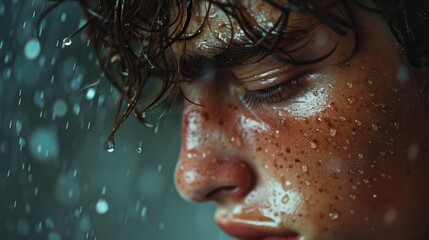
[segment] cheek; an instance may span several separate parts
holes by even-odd
[[[302,219],[307,219],[328,225],[342,223],[358,218],[369,225],[376,221],[384,221],[384,214],[389,210],[387,206],[394,206],[397,200],[391,196],[401,184],[400,180],[407,174],[407,163],[408,152],[403,146],[412,142],[412,123],[407,122],[407,117],[404,112],[411,113],[413,103],[404,100],[410,98],[408,89],[395,81],[396,77],[393,72],[389,74],[379,73],[375,68],[369,71],[362,66],[361,71],[346,74],[347,70],[335,76],[331,90],[328,86],[327,95],[323,95],[314,104],[321,107],[303,113],[295,114],[290,105],[283,108],[260,114],[266,124],[270,126],[270,131],[256,138],[256,154],[260,160],[258,163],[266,176],[283,185],[292,185],[300,194],[304,207],[300,208]]]

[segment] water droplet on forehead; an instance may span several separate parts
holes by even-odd
[[[64,46],[69,46],[73,43],[72,42],[71,38],[66,37],[66,38],[63,39],[63,42]]]

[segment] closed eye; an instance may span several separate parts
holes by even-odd
[[[242,98],[243,103],[252,108],[257,108],[263,105],[269,105],[278,103],[289,100],[298,95],[302,92],[307,88],[307,84],[306,80],[304,76],[299,77],[292,80],[288,80],[274,86],[263,89],[257,90],[247,91]]]

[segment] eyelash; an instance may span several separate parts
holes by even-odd
[[[264,89],[251,91],[247,91],[242,98],[243,103],[248,106],[252,108],[257,108],[263,105],[266,105],[278,103],[287,100],[296,95],[300,92],[305,88],[305,80],[302,76],[292,80],[286,81],[277,85]]]

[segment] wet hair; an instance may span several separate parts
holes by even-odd
[[[189,33],[191,19],[196,10],[196,4],[203,0],[79,0],[88,20],[85,26],[93,44],[100,65],[105,75],[121,94],[113,130],[106,144],[111,144],[116,131],[129,115],[134,114],[141,122],[146,123],[143,113],[163,103],[175,90],[181,92],[181,81],[185,81],[190,71],[181,62],[187,56],[182,52],[174,58],[171,47],[173,43],[184,43],[201,33],[201,26]],[[290,13],[308,13],[340,35],[346,35],[350,30],[354,34],[355,44],[351,56],[359,46],[359,38],[350,8],[350,4],[355,4],[369,11],[381,14],[386,21],[392,33],[400,44],[410,66],[414,68],[426,68],[429,64],[429,26],[426,8],[421,0],[333,0],[328,6],[318,7],[309,0],[288,0],[282,1],[264,0],[281,12],[280,16],[270,29],[259,26],[238,0],[205,0],[208,9],[215,6],[225,13],[229,20],[237,22],[250,42],[250,46],[265,56],[274,56],[288,64],[309,64],[323,60],[335,51],[335,47],[322,56],[307,60],[296,59],[290,54],[304,46],[300,45],[294,49],[285,49],[285,44],[301,38],[308,29],[291,33],[287,27]],[[139,106],[143,90],[147,87],[149,79],[157,79],[162,86],[157,94],[144,106]],[[429,92],[429,81],[422,81],[419,87],[427,103]],[[333,7],[340,7],[345,16],[338,16],[329,11]],[[123,113],[119,112],[125,102],[129,103]],[[48,12],[64,1],[59,1],[46,12]],[[207,13],[202,19],[203,24],[209,17]]]

